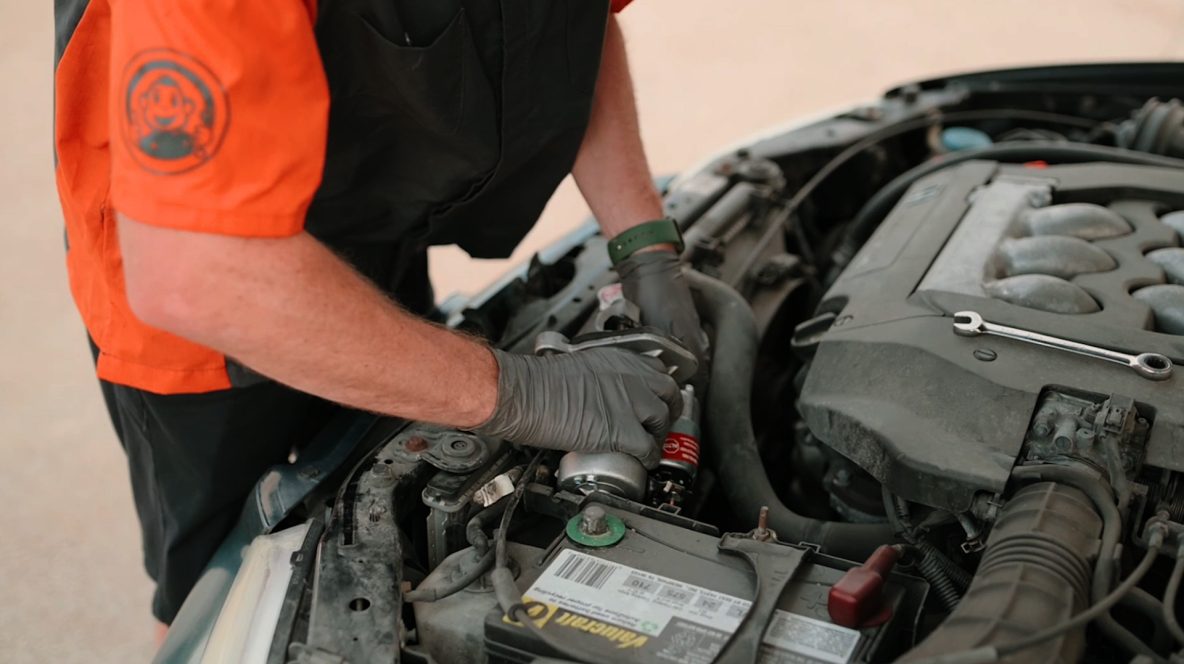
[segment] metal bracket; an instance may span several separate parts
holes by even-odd
[[[566,353],[599,348],[619,348],[657,359],[667,367],[670,374],[679,384],[684,384],[694,376],[698,366],[697,357],[673,339],[658,332],[652,328],[641,327],[625,331],[597,332],[582,335],[571,341],[558,331],[544,331],[537,335],[534,349],[536,354]]]
[[[422,424],[417,424],[408,427],[398,434],[386,448],[393,455],[409,461],[422,460],[443,471],[455,473],[465,473],[479,468],[486,464],[492,455],[491,445],[479,436],[473,433]]]

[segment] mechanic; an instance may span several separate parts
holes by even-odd
[[[568,450],[629,452],[652,466],[660,456],[657,444],[679,399],[677,387],[654,359],[610,349],[549,357],[511,355],[424,319],[433,304],[425,251],[429,245],[457,244],[476,258],[506,257],[534,223],[559,182],[571,172],[609,242],[627,296],[641,307],[644,321],[678,337],[702,357],[706,345],[675,250],[678,229],[664,215],[642,149],[623,39],[614,13],[630,0],[144,0],[57,0],[56,155],[72,291],[91,339],[103,393],[127,457],[149,575],[157,582],[152,611],[167,626],[238,514],[256,479],[311,437],[337,405],[468,429],[530,445]]]

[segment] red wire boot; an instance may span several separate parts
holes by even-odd
[[[891,616],[891,608],[884,603],[882,592],[885,579],[901,556],[900,546],[884,545],[876,549],[862,566],[851,568],[831,587],[828,597],[828,611],[833,623],[850,628],[859,628],[875,626],[886,622]]]

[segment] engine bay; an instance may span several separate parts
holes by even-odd
[[[1170,70],[1103,70],[1068,67],[977,74],[900,87],[877,102],[752,141],[666,183],[665,209],[684,228],[686,273],[713,348],[704,384],[693,384],[694,356],[643,325],[620,294],[601,236],[587,224],[481,294],[441,304],[440,321],[518,353],[560,353],[610,345],[659,358],[683,387],[684,410],[664,439],[662,463],[651,471],[627,455],[565,455],[423,423],[369,418],[355,464],[306,503],[307,533],[274,637],[270,661],[283,662],[726,662],[1060,662],[1167,661],[1184,646],[1174,598],[1184,575],[1184,395],[1175,365],[1184,361],[1184,106]]]

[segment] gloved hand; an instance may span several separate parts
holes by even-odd
[[[709,353],[709,343],[694,305],[689,287],[682,271],[682,264],[678,255],[670,251],[659,250],[642,253],[636,253],[618,263],[615,268],[621,280],[624,297],[639,307],[643,324],[654,327],[676,338],[699,359],[699,370],[694,381],[697,388],[702,388],[701,379],[707,372]]]
[[[660,446],[671,421],[681,410],[681,396],[677,385],[658,360],[620,349],[602,348],[541,357],[493,351],[499,367],[497,403],[489,420],[475,430],[479,433],[537,447],[583,452],[625,452],[638,458],[648,468],[655,468],[660,458]]]

